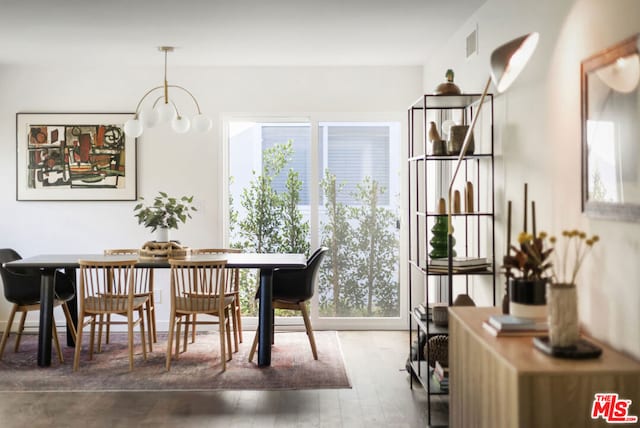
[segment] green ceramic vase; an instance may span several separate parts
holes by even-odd
[[[448,217],[444,215],[440,216],[437,216],[434,226],[431,230],[432,234],[432,239],[430,240],[431,250],[429,254],[430,258],[448,258]],[[453,257],[457,256],[454,247],[453,252]],[[455,245],[455,238],[453,238],[453,245]]]

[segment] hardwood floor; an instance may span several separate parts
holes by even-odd
[[[353,388],[337,390],[182,392],[160,391],[156,392],[58,393],[0,393],[0,424],[3,428],[42,427],[179,427],[183,428],[224,426],[233,427],[346,427],[427,427],[426,394],[415,382],[413,390],[409,388],[409,378],[404,366],[408,351],[409,340],[407,332],[381,331],[349,331],[339,333],[345,360]],[[448,407],[445,399],[432,404],[432,425],[446,424]]]

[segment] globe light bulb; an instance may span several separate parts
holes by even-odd
[[[202,133],[206,132],[210,130],[212,126],[212,122],[211,119],[206,116],[202,114],[198,114],[193,118],[192,123],[194,129],[198,132],[202,132]]]
[[[132,137],[136,138],[140,136],[143,132],[143,127],[141,121],[138,119],[130,119],[125,122],[124,129],[125,134]]]
[[[159,123],[167,123],[173,120],[177,116],[175,109],[172,104],[163,102],[157,105],[154,110],[158,113]]]
[[[190,127],[191,124],[189,119],[185,117],[179,116],[177,116],[177,117],[173,119],[171,123],[172,129],[176,132],[181,134],[189,131]]]

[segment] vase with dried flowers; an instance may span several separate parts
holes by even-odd
[[[578,230],[564,230],[562,234],[562,245],[554,236],[550,237],[550,243],[556,245],[555,260],[552,269],[552,280],[547,285],[548,316],[549,328],[549,339],[551,346],[563,348],[575,346],[579,339],[579,322],[577,300],[576,278],[585,258],[591,249],[600,238],[596,235],[587,238],[586,233]]]
[[[542,232],[537,236],[522,231],[518,237],[518,245],[510,245],[510,251],[503,259],[503,267],[509,280],[509,313],[516,316],[528,318],[547,318],[546,295],[546,285],[552,275],[552,264],[549,258],[554,248],[549,247],[546,239],[549,234]]]

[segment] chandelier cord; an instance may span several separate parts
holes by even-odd
[[[164,62],[164,90],[165,104],[168,104],[169,99],[168,95],[168,91],[167,70],[167,60],[168,50],[164,50],[164,57],[165,55]]]

